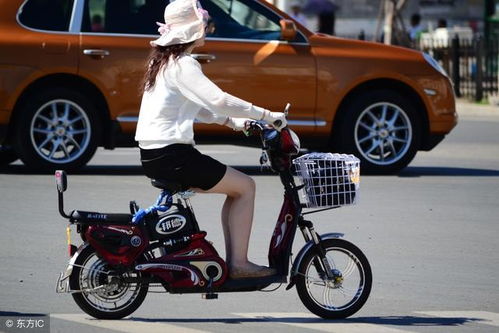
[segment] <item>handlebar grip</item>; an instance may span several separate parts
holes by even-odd
[[[289,103],[287,103],[284,110],[284,114],[285,114],[287,118],[289,111],[289,110],[291,106],[291,104]]]

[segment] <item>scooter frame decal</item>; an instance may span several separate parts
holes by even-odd
[[[177,214],[169,215],[165,217],[158,221],[155,227],[156,232],[162,235],[169,235],[177,232],[181,230],[186,226],[187,222],[186,218],[184,216]]]
[[[289,213],[285,215],[284,221],[281,225],[280,230],[280,234],[277,236],[276,241],[274,248],[277,248],[280,244],[283,239],[287,228],[288,222],[290,222],[293,220],[293,216]]]
[[[111,226],[107,226],[107,230],[108,229],[120,232],[128,235],[132,235],[133,233],[133,231],[119,228]]]
[[[205,254],[204,250],[200,248],[196,248],[196,249],[191,250],[187,252],[179,254],[175,254],[174,257],[183,257],[200,256],[205,255]]]
[[[184,266],[172,264],[161,264],[157,263],[159,264],[142,264],[135,266],[135,270],[142,271],[150,269],[175,270],[173,271],[186,271],[190,273],[190,278],[194,285],[198,285],[200,281],[199,277],[198,276],[195,272],[188,268]]]

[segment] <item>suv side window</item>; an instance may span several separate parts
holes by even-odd
[[[68,31],[71,17],[74,0],[28,0],[22,7],[18,16],[20,23],[30,28],[42,30],[55,31]]]
[[[263,40],[279,40],[281,29],[279,22],[281,18],[276,14],[253,0],[200,0],[203,7],[209,12],[214,28],[206,37],[214,37],[240,39]],[[302,35],[298,33],[295,41],[303,42],[305,41]]]
[[[82,25],[82,32],[101,33],[143,34],[156,35],[158,34],[156,22],[163,22],[163,16],[166,0],[86,0]]]

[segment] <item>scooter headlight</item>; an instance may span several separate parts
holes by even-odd
[[[300,149],[300,142],[299,138],[295,132],[288,128],[281,130],[281,148],[283,152],[292,155],[298,154]]]

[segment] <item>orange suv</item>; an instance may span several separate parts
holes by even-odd
[[[361,159],[364,170],[380,173],[393,173],[406,166],[418,150],[431,150],[457,123],[454,95],[449,78],[434,59],[418,51],[312,33],[278,9],[263,0],[199,0],[211,15],[213,27],[204,47],[195,50],[193,57],[203,64],[204,72],[225,91],[275,111],[281,111],[287,102],[292,104],[288,123],[300,136],[304,147],[320,150],[353,153]],[[28,166],[39,169],[76,169],[86,164],[99,146],[110,149],[132,145],[140,101],[139,89],[151,40],[157,38],[156,20],[161,22],[166,0],[0,0],[0,144],[0,163],[5,164],[19,158]],[[216,125],[196,124],[196,141],[234,142],[240,138],[228,129]]]

